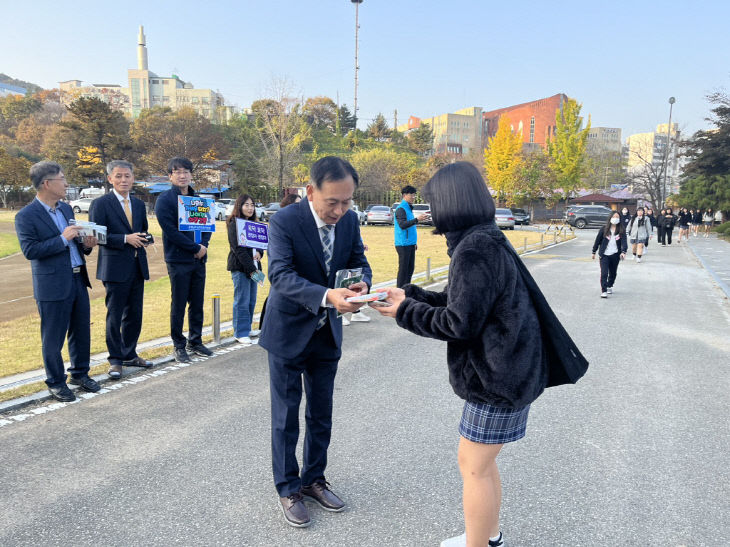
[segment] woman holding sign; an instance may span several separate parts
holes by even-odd
[[[262,250],[242,246],[238,240],[237,219],[257,222],[254,202],[251,196],[245,194],[237,198],[231,215],[227,220],[227,229],[230,248],[227,264],[227,270],[231,271],[234,287],[233,321],[234,335],[238,342],[249,345],[258,342],[254,339],[261,331],[251,329],[257,293],[257,277],[261,277],[261,266]]]

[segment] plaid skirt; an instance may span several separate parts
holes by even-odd
[[[459,428],[459,433],[468,440],[485,444],[501,444],[516,441],[524,437],[530,405],[517,409],[496,407],[485,403],[472,403],[467,401],[464,406],[463,412]]]

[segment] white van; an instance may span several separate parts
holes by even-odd
[[[105,195],[105,190],[102,188],[93,188],[85,188],[80,191],[79,198],[96,198]]]

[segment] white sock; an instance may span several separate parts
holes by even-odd
[[[489,538],[489,541],[493,543],[498,543],[502,538],[502,532],[500,532],[498,536]]]

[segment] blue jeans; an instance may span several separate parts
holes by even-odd
[[[242,271],[232,271],[232,278],[234,286],[233,321],[234,337],[239,338],[249,336],[256,302],[257,290],[257,283]]]

